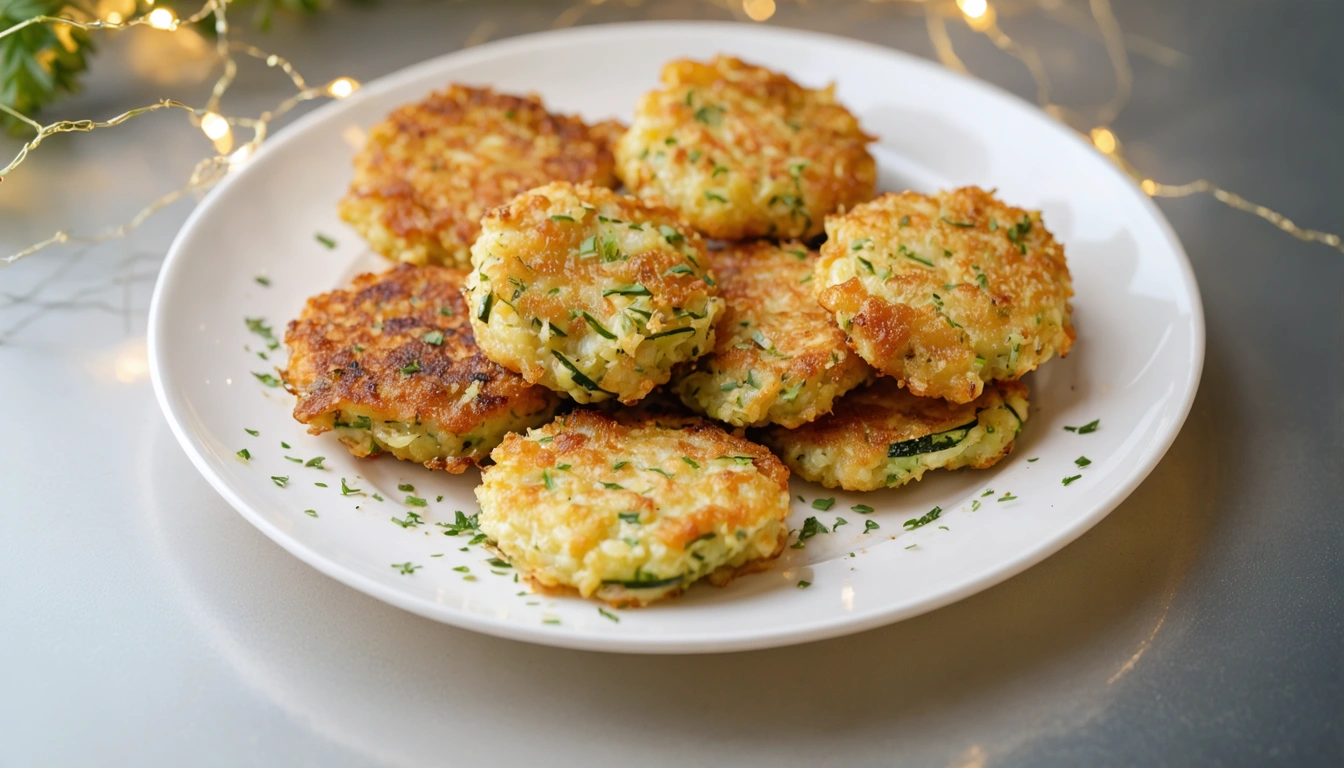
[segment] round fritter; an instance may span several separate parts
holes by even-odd
[[[538,97],[500,94],[490,89],[453,85],[418,103],[402,106],[371,130],[366,144],[354,160],[355,172],[351,188],[339,207],[340,216],[358,230],[376,251],[392,259],[418,264],[435,263],[467,268],[470,248],[479,233],[482,214],[523,191],[556,179],[614,186],[613,158],[609,148],[616,126],[606,124],[591,130],[580,118],[549,113]]]
[[[1063,248],[1043,226],[1039,212],[1010,207],[980,188],[968,187],[931,196],[908,192],[886,195],[827,220],[828,241],[822,246],[816,273],[819,301],[848,333],[850,345],[879,372],[897,378],[916,395],[966,403],[978,398],[986,381],[1018,379],[1057,353],[1065,356],[1074,342],[1069,300],[1073,292]]]
[[[872,198],[876,180],[876,163],[865,147],[874,139],[862,132],[855,116],[835,101],[833,85],[821,90],[805,89],[783,75],[721,55],[706,63],[678,59],[666,65],[662,72],[663,89],[646,94],[638,104],[632,125],[616,145],[617,173],[628,188],[641,196],[656,196],[682,214],[700,231],[713,238],[738,239],[757,237],[808,238],[822,233],[824,215]]]
[[[1027,388],[1019,382],[1001,382],[989,385],[973,403],[955,404],[936,398],[919,398],[900,388],[896,380],[883,376],[867,387],[852,392],[839,400],[832,413],[794,430],[772,427],[759,435],[800,476],[828,487],[860,492],[895,487],[920,479],[928,469],[988,468],[1008,454],[1028,414]]]
[[[485,470],[476,494],[481,507],[480,528],[523,576],[541,589],[572,589],[617,605],[638,605],[676,594],[704,576],[720,586],[737,573],[763,568],[781,552],[788,536],[788,471],[769,451],[699,418],[640,420],[627,413],[620,421],[595,409],[579,409],[527,434],[509,436],[492,454],[495,464]]]
[[[773,423],[795,428],[830,411],[835,399],[865,381],[871,370],[845,343],[845,334],[817,302],[811,285],[817,255],[796,242],[777,245],[758,241],[711,252],[709,260],[726,306],[718,321],[713,352],[697,360],[695,367],[678,381],[678,392],[688,407],[736,426],[762,426]]]
[[[673,364],[696,358],[713,346],[713,323],[722,308],[701,237],[669,210],[600,188],[555,183],[530,191],[488,214],[471,255],[475,269],[467,281],[477,339],[488,356],[528,380],[565,393],[581,403],[615,398],[631,404],[668,379]]]
[[[292,352],[282,377],[287,388],[299,397],[293,416],[315,434],[332,430],[354,455],[362,457],[382,452],[456,473],[485,458],[507,433],[549,421],[560,400],[546,388],[531,386],[518,375],[487,359],[475,344],[462,289],[466,275],[461,271],[442,267],[402,265],[382,274],[360,274],[349,290],[338,290],[309,299],[298,320],[290,322],[285,341]]]

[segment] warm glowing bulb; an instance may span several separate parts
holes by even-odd
[[[235,169],[245,163],[250,157],[254,148],[252,144],[245,144],[229,156],[228,159],[231,169]]]
[[[170,9],[164,8],[156,8],[147,17],[150,25],[156,29],[165,30],[173,29],[176,25],[177,21],[175,14]]]
[[[988,5],[987,0],[957,0],[957,5],[965,16],[970,19],[977,19],[985,15],[988,10]]]
[[[1143,179],[1140,185],[1143,192],[1148,195],[1151,196],[1155,194],[1157,190],[1157,186],[1156,182],[1150,179]]]
[[[230,129],[228,121],[218,113],[210,112],[203,116],[201,120],[201,128],[207,137],[213,141],[217,140],[229,133]]]
[[[744,0],[743,5],[743,9],[746,14],[751,20],[760,22],[767,20],[773,16],[776,10],[776,5],[775,0]]]
[[[107,13],[105,20],[110,24],[121,24],[123,16],[116,11]]]
[[[342,99],[352,94],[359,87],[359,83],[348,77],[341,77],[331,82],[327,87],[328,94],[335,98]]]
[[[1099,150],[1105,154],[1111,154],[1116,150],[1117,144],[1116,138],[1112,131],[1104,127],[1093,128],[1090,134],[1092,140],[1094,144]]]

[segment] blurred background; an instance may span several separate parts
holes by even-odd
[[[57,244],[0,269],[0,395],[14,427],[0,445],[5,490],[0,505],[0,765],[168,764],[419,765],[460,762],[685,765],[764,762],[817,765],[1344,765],[1344,384],[1344,258],[1337,241],[1305,242],[1284,229],[1344,232],[1344,4],[1325,0],[1016,0],[903,2],[758,0],[239,1],[228,7],[238,74],[222,100],[197,114],[169,108],[108,129],[50,136],[0,183],[0,259],[63,232],[92,236],[128,223],[155,200],[197,182],[124,238]],[[149,296],[163,255],[204,186],[245,157],[252,130],[227,118],[256,118],[301,91],[269,52],[285,57],[313,90],[270,130],[359,84],[459,48],[556,27],[645,19],[711,19],[809,29],[873,42],[957,67],[1044,106],[1126,167],[1169,217],[1193,261],[1208,317],[1208,354],[1195,409],[1170,454],[1131,499],[1082,539],[1038,567],[966,601],[890,628],[797,648],[723,656],[652,659],[566,652],[480,637],[408,615],[331,582],[264,540],[203,483],[171,438],[150,392],[144,335]],[[145,19],[133,30],[83,32],[40,25],[0,39],[0,102],[46,126],[62,120],[103,119],[167,98],[200,108],[223,73],[213,23],[179,23],[200,4],[0,0],[0,30],[42,13],[72,13],[87,21]],[[1202,190],[1179,186],[1203,179],[1293,219],[1285,228]],[[7,115],[0,169],[23,149],[35,127]],[[644,680],[659,696],[631,702],[618,680]],[[57,414],[30,411],[39,390],[69,404]],[[92,442],[65,437],[91,425]]]

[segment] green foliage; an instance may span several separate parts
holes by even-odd
[[[74,27],[44,24],[33,25],[0,39],[0,102],[30,117],[42,107],[62,94],[75,91],[78,87],[77,76],[87,68],[87,56],[94,50],[87,33]],[[67,0],[0,0],[0,32],[32,17],[43,15],[57,16],[70,6],[87,10],[82,2]],[[13,131],[23,125],[19,120],[0,112],[0,125]]]

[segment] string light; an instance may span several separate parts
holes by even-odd
[[[340,99],[346,98],[359,88],[359,83],[348,77],[342,77],[334,80],[327,86],[326,90],[329,95],[335,98]]]
[[[743,0],[743,10],[750,20],[760,22],[765,21],[772,17],[776,11],[776,5],[775,0]]]
[[[199,10],[184,18],[150,0],[143,3],[151,10],[137,17],[133,0],[108,3],[127,12],[100,9],[102,18],[85,21],[72,16],[35,16],[0,31],[0,40],[36,24],[50,25],[68,50],[74,43],[69,30],[116,30],[145,25],[164,31],[180,31],[213,15],[216,38],[214,47],[223,69],[205,106],[197,108],[169,99],[128,111],[104,121],[84,120],[64,121],[43,125],[0,102],[0,110],[30,127],[35,134],[0,171],[0,182],[48,137],[59,133],[91,131],[114,126],[160,110],[184,111],[214,145],[215,154],[197,163],[184,186],[157,198],[126,222],[95,236],[78,236],[62,231],[0,260],[0,264],[9,264],[51,246],[72,242],[94,243],[126,235],[167,205],[210,188],[230,172],[246,164],[267,136],[270,124],[302,102],[317,98],[345,99],[361,87],[357,81],[342,76],[319,88],[310,87],[288,61],[253,46],[230,40],[226,9],[229,0],[205,0]],[[1297,239],[1323,244],[1344,252],[1341,236],[1300,227],[1284,216],[1203,179],[1180,185],[1165,184],[1142,175],[1125,157],[1115,133],[1108,127],[1128,102],[1133,81],[1127,56],[1131,48],[1168,67],[1181,63],[1182,54],[1145,39],[1124,35],[1114,17],[1108,0],[1089,0],[1090,19],[1056,0],[1035,0],[1035,8],[1101,38],[1116,75],[1116,92],[1089,122],[1073,109],[1052,102],[1050,81],[1040,56],[1033,48],[1016,42],[998,27],[996,9],[986,0],[925,0],[900,6],[917,7],[924,13],[929,37],[941,62],[963,73],[967,69],[956,53],[946,27],[947,18],[959,18],[1009,55],[1021,61],[1037,85],[1037,101],[1046,112],[1085,134],[1096,148],[1124,170],[1147,196],[1173,198],[1205,193],[1229,207],[1256,215]],[[238,53],[283,71],[298,92],[256,117],[226,117],[218,111],[219,102],[236,77]],[[740,0],[742,13],[756,22],[771,19],[777,11],[777,0]],[[605,4],[608,0],[580,0],[555,19],[557,28],[577,22],[588,9]],[[237,149],[233,148],[235,127],[252,134]],[[1009,4],[1010,12],[1033,7],[1023,3]],[[626,0],[627,5],[638,5],[645,0]],[[725,0],[705,0],[720,7]]]
[[[156,8],[147,15],[149,25],[156,29],[163,30],[172,30],[176,29],[177,23],[177,19],[173,11],[167,8]]]

